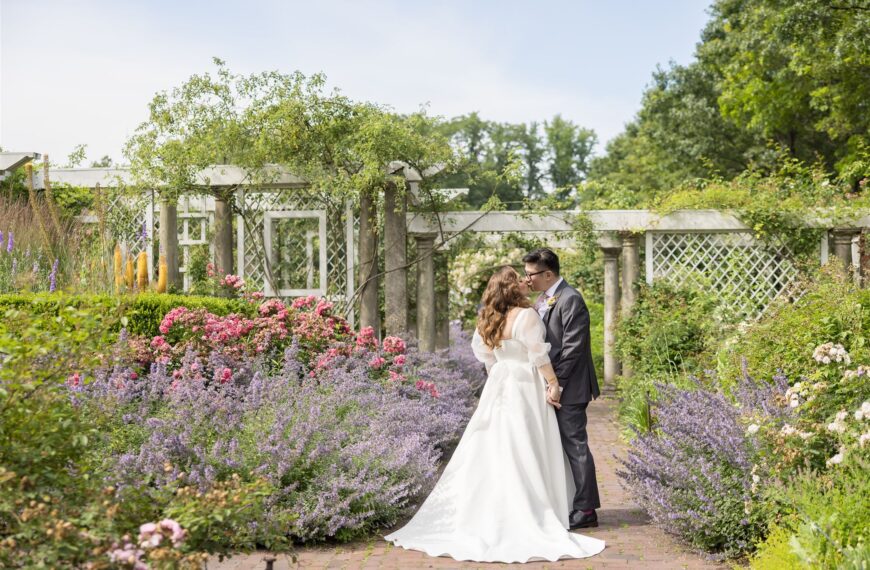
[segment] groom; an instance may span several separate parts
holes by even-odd
[[[572,530],[598,526],[596,509],[600,507],[594,461],[588,445],[586,408],[591,400],[598,397],[600,393],[592,358],[590,336],[590,314],[581,294],[561,278],[559,260],[556,254],[548,248],[540,248],[524,256],[525,274],[530,289],[541,292],[535,306],[545,325],[547,342],[551,344],[549,355],[562,391],[556,413],[562,444],[570,463],[576,488],[568,524]]]

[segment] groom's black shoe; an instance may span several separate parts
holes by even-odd
[[[589,514],[579,510],[571,513],[569,520],[569,526],[570,530],[574,530],[583,528],[598,527],[598,521],[597,514],[593,509]]]

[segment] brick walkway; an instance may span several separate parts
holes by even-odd
[[[552,562],[535,562],[519,565],[459,562],[449,558],[432,558],[421,553],[402,549],[375,538],[364,542],[303,548],[297,551],[295,561],[286,555],[278,555],[273,570],[303,569],[369,569],[400,570],[416,568],[497,569],[513,566],[531,570],[554,569],[684,569],[723,568],[683,549],[659,529],[651,525],[645,514],[635,506],[619,482],[615,473],[618,465],[614,454],[624,453],[624,447],[620,441],[615,414],[616,401],[606,396],[589,405],[589,430],[591,447],[596,458],[596,465],[603,508],[598,511],[600,527],[593,529],[585,529],[583,533],[605,540],[607,545],[605,550],[597,556],[587,559]],[[262,570],[267,567],[263,560],[264,553],[237,556],[219,563],[216,558],[208,563],[209,570]]]

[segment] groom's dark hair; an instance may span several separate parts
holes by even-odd
[[[548,248],[539,248],[525,255],[522,260],[525,263],[530,263],[535,264],[544,269],[551,271],[556,275],[560,275],[560,264],[558,256],[553,251]]]

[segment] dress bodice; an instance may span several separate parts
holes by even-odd
[[[524,363],[529,363],[529,352],[524,343],[516,338],[502,340],[501,346],[493,350],[493,354],[497,362],[508,361],[518,361]]]
[[[537,312],[532,308],[524,308],[519,311],[509,332],[509,338],[501,341],[500,345],[494,349],[487,346],[476,329],[472,341],[472,348],[478,360],[485,363],[488,368],[497,362],[516,362],[540,366],[550,362],[549,356],[550,344],[545,342],[545,328]]]

